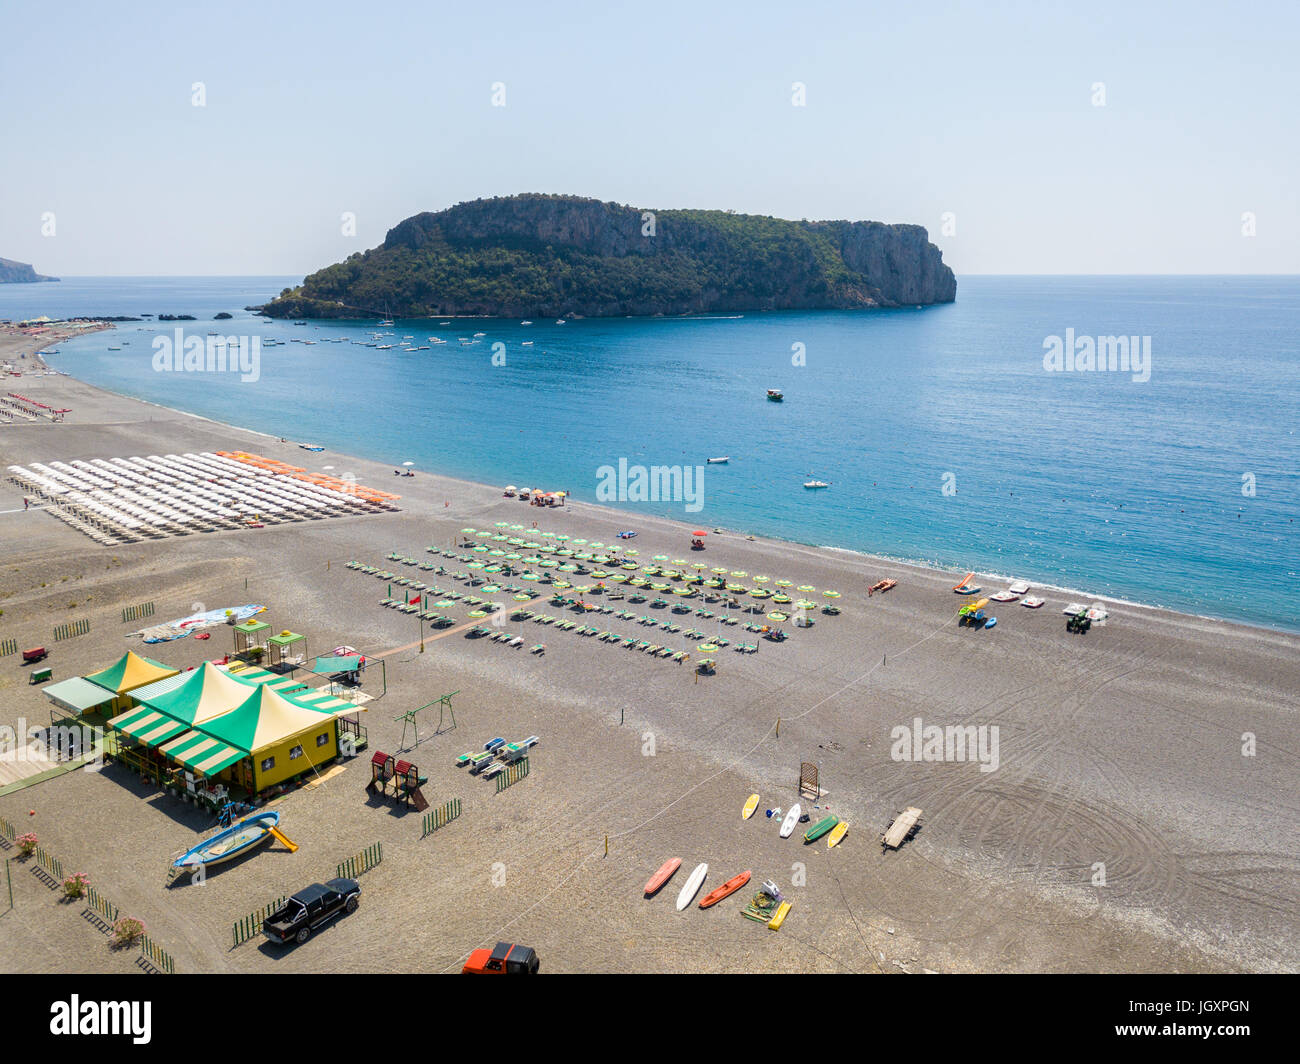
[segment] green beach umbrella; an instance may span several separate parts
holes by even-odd
[[[532,598],[529,594],[519,593],[514,596],[515,601],[528,601]]]
[[[463,528],[460,533],[467,535],[471,535],[476,534],[477,530],[474,528]]]
[[[755,582],[761,583],[765,584],[771,580],[770,576],[762,575],[758,575],[753,578]]]
[[[540,579],[538,575],[531,572],[527,572],[521,575],[521,579],[529,581],[535,581]]]
[[[668,556],[660,554],[658,555],[654,555],[653,558],[654,561],[659,562],[668,561]]]
[[[639,556],[639,552],[636,548],[625,549],[624,554],[628,556]]]
[[[584,538],[577,538],[570,541],[576,545],[585,545],[588,541]]]
[[[499,586],[495,584],[487,584],[480,589],[486,594],[495,594],[501,590]]]
[[[471,618],[481,618],[487,615],[485,611],[478,609],[470,611],[468,615]]]
[[[714,574],[719,575],[724,575],[728,574],[729,570],[723,567],[716,567],[711,570]]]
[[[706,653],[713,653],[718,651],[719,647],[712,644],[702,644],[699,648],[700,651]]]
[[[784,613],[778,612],[772,612],[767,614],[767,618],[777,621],[784,621],[788,619]]]
[[[494,527],[499,528],[505,528],[509,527],[508,522],[503,521],[499,521],[494,523]]]
[[[807,600],[800,600],[794,604],[799,608],[805,610],[815,609],[815,603]]]
[[[467,568],[472,569],[481,569],[484,567],[484,563],[477,561],[468,563]]]
[[[798,590],[805,592],[813,592],[817,589],[811,585],[799,585]]]
[[[746,571],[739,570],[731,571],[731,576],[738,578],[746,578],[748,575]]]
[[[831,590],[823,591],[823,596],[827,598],[838,599],[842,595],[837,591]]]
[[[779,579],[775,582],[776,586],[786,588],[793,586],[791,581],[783,579]]]

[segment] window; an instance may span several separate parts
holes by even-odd
[[[318,748],[327,745],[329,741],[329,734],[328,732],[322,733],[316,737],[316,745]]]
[[[261,772],[268,772],[274,769],[275,765],[275,757],[268,757],[261,762]]]
[[[303,748],[300,744],[291,749],[289,756],[291,761],[300,758],[303,754]]]

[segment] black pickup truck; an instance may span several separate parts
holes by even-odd
[[[352,913],[358,908],[360,887],[354,879],[337,878],[322,884],[314,884],[290,897],[286,904],[264,921],[263,932],[267,939],[278,944],[294,941],[304,943],[314,931],[343,912]]]

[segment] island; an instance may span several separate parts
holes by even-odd
[[[11,260],[0,258],[0,283],[21,283],[58,282],[59,278],[37,274],[32,265]]]
[[[957,280],[922,226],[868,221],[796,221],[717,210],[650,210],[567,195],[526,194],[465,202],[438,212],[413,215],[389,230],[382,245],[315,272],[258,310],[275,318],[440,317],[588,317],[680,315],[778,310],[882,308],[949,303],[955,299]]]

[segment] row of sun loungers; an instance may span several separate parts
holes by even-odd
[[[25,491],[49,503],[53,514],[101,543],[134,542],[141,539],[366,513],[392,507],[390,503],[273,473],[218,455],[207,453],[42,463],[9,466],[10,479]]]

